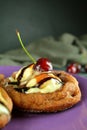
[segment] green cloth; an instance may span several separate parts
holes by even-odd
[[[32,42],[28,44],[27,45],[26,47],[34,58],[37,59],[41,57],[48,57],[51,61],[53,63],[54,67],[64,67],[67,63],[68,62],[74,60],[72,61],[76,61],[82,64],[87,64],[87,35],[84,35],[80,37],[77,37],[71,34],[66,33],[57,38],[52,37],[52,36],[40,39]],[[10,50],[2,54],[0,54],[0,65],[26,65],[31,63],[30,59],[27,56],[21,46],[20,47],[20,48]]]

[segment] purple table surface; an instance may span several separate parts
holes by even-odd
[[[87,79],[77,75],[75,75],[75,76],[79,82],[79,84],[82,94],[82,100],[78,104],[71,108],[67,110],[62,112],[50,113],[28,113],[17,111],[13,111],[12,115],[12,119],[11,120],[2,130],[87,130]],[[0,73],[2,73],[6,75],[6,76],[10,76],[12,73],[13,72],[19,70],[20,66],[0,66]]]

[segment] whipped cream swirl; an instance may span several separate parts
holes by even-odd
[[[35,64],[31,64],[31,65],[26,66],[22,68],[17,72],[16,71],[15,76],[13,76],[9,77],[10,83],[18,84],[14,86],[16,87],[14,88],[18,88],[24,90],[22,89],[26,88],[26,91],[24,91],[26,94],[31,93],[38,93],[36,92],[45,93],[49,93],[59,90],[62,86],[63,85],[61,79],[55,75],[50,71],[40,72],[42,71],[37,71],[33,69],[34,65]]]

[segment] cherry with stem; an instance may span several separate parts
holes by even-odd
[[[16,30],[16,35],[17,33],[18,38],[23,49],[27,55],[31,60],[31,62],[32,60],[34,64],[36,64],[36,60],[32,57],[28,50],[25,48],[21,38],[20,34],[18,30]]]
[[[33,60],[34,66],[34,70],[41,71],[50,71],[54,68],[53,67],[51,63],[47,58],[41,58],[37,60],[37,63],[36,61],[31,55],[27,49],[25,47],[22,41],[19,31],[16,30],[17,35],[20,43],[23,49],[27,55],[31,60],[32,62]]]

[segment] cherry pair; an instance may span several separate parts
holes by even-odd
[[[76,73],[82,73],[80,72],[84,73],[82,72],[87,72],[87,65],[82,65],[78,63],[69,63],[71,64],[67,65],[66,70],[67,72],[75,74]]]

